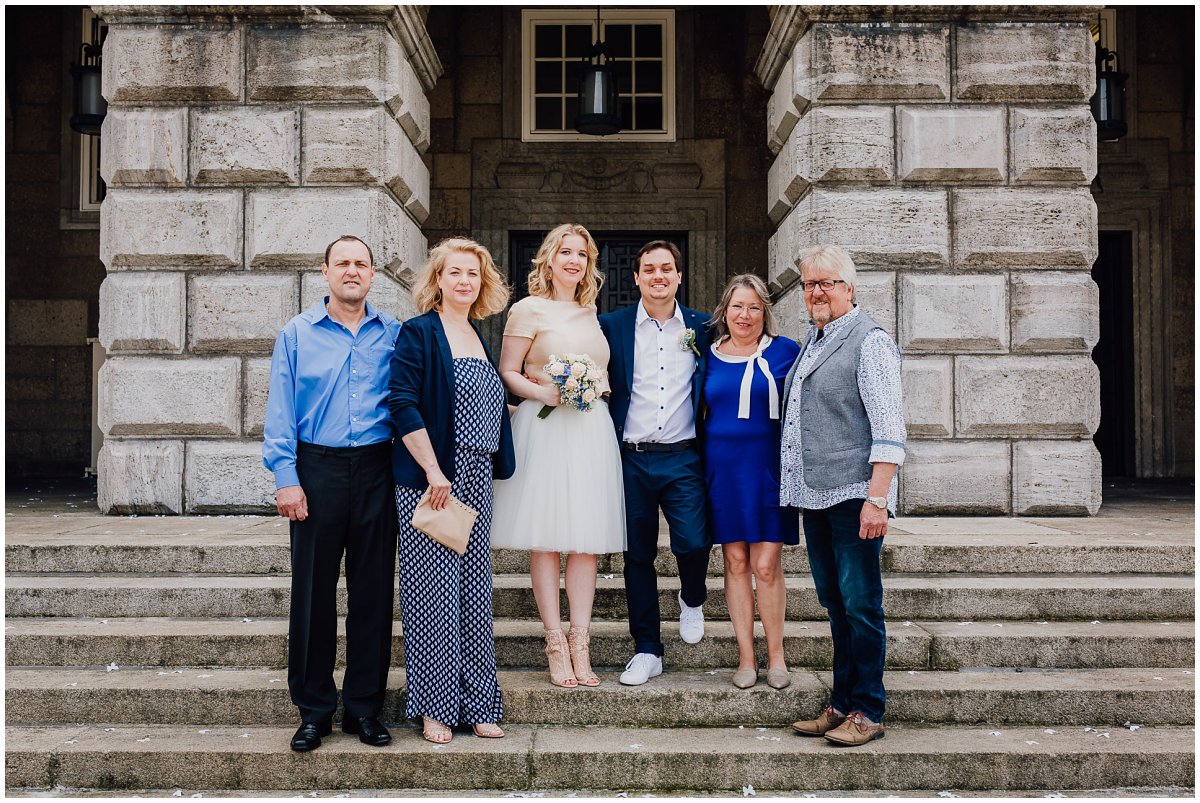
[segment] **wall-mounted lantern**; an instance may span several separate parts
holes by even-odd
[[[579,110],[574,122],[575,130],[586,135],[603,136],[618,133],[621,129],[621,120],[618,108],[618,96],[617,77],[614,70],[607,63],[600,22],[600,10],[598,6],[597,11],[596,38],[581,74],[579,86]]]
[[[85,42],[81,47],[81,58],[79,64],[71,63],[70,68],[74,90],[73,113],[69,121],[70,126],[73,130],[86,135],[98,136],[107,110],[107,102],[101,92],[101,60],[104,35],[108,32],[106,27],[95,44]]]
[[[1119,71],[1119,63],[1117,54],[1096,43],[1096,91],[1091,100],[1091,110],[1097,124],[1098,140],[1102,142],[1118,140],[1127,133],[1124,98],[1124,84],[1130,75]]]

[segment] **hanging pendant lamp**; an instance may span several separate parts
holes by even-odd
[[[71,63],[69,70],[73,80],[74,95],[73,102],[73,113],[69,120],[70,128],[82,134],[96,136],[100,134],[101,128],[107,109],[107,102],[101,92],[101,60],[102,44],[85,44],[81,48],[80,64]]]
[[[586,135],[603,136],[618,133],[621,129],[621,121],[618,109],[618,94],[617,77],[614,70],[608,66],[601,33],[600,10],[598,6],[597,11],[596,40],[582,70],[579,85],[579,108],[574,123],[575,130]]]
[[[1117,54],[1096,43],[1096,54],[1097,80],[1095,93],[1091,99],[1091,110],[1097,124],[1097,139],[1102,142],[1118,140],[1127,134],[1124,101],[1124,84],[1130,75],[1119,71],[1119,63]]]

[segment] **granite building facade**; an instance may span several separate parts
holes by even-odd
[[[1134,393],[1111,403],[1130,429],[1118,458],[1128,477],[1192,475],[1193,379],[1194,124],[1190,10],[1120,9],[1104,17],[1129,73],[1129,136],[1098,145],[1089,103],[1096,81],[1092,29],[1101,7],[846,7],[669,8],[624,22],[619,8],[602,12],[613,38],[622,24],[662,34],[662,46],[630,54],[631,72],[654,69],[666,80],[629,103],[651,121],[643,135],[603,138],[544,133],[532,69],[569,55],[533,53],[537,25],[582,26],[578,16],[512,7],[97,7],[92,12],[107,25],[102,79],[108,104],[98,168],[106,190],[96,228],[59,210],[78,139],[63,131],[70,86],[60,79],[66,56],[9,69],[7,465],[29,476],[84,467],[92,409],[104,439],[97,463],[100,509],[110,512],[250,512],[270,507],[273,487],[259,454],[271,343],[283,322],[321,296],[320,255],[327,241],[351,231],[371,242],[381,270],[371,298],[402,318],[412,313],[406,289],[431,243],[456,233],[483,241],[519,285],[522,241],[569,218],[605,235],[612,246],[662,231],[685,239],[688,304],[711,309],[727,276],[750,270],[768,278],[788,334],[806,322],[794,259],[810,243],[840,242],[859,263],[859,302],[896,337],[903,351],[910,452],[900,482],[904,513],[1095,514],[1110,462],[1093,439],[1106,414],[1108,376],[1133,375]],[[6,11],[10,27],[59,41],[67,54],[82,9]],[[1112,289],[1092,279],[1105,242],[1128,268]],[[1101,361],[1092,349],[1129,320],[1130,353]],[[106,355],[92,396],[87,336],[97,337]],[[1125,287],[1125,318],[1109,312],[1100,297]]]

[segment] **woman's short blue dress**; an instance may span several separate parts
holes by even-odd
[[[795,545],[799,543],[798,508],[780,506],[780,459],[781,421],[770,417],[768,380],[757,363],[753,365],[749,418],[738,419],[741,388],[749,357],[734,357],[718,353],[715,343],[708,356],[704,386],[706,416],[704,420],[705,464],[711,530],[716,544],[769,542]],[[799,352],[797,342],[784,337],[776,337],[763,352],[781,403],[785,378]]]

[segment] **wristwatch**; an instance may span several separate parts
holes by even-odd
[[[882,510],[887,510],[887,497],[869,497],[865,500],[869,503]]]

